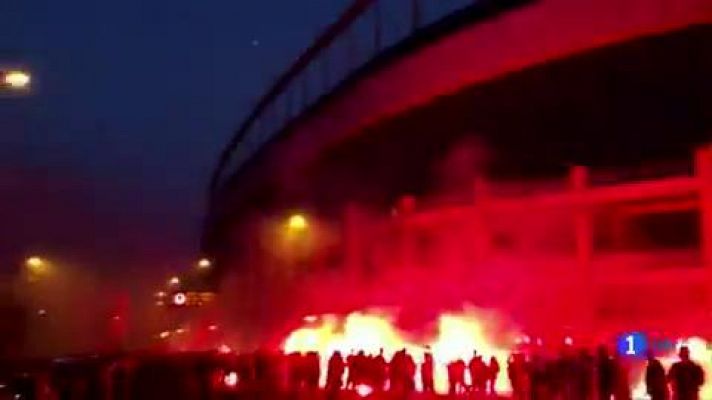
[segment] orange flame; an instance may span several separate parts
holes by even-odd
[[[469,361],[475,349],[487,361],[492,356],[496,357],[502,367],[496,382],[496,389],[501,392],[509,392],[510,388],[504,369],[510,349],[494,344],[493,335],[485,328],[499,322],[493,316],[470,307],[463,312],[441,314],[438,319],[436,333],[433,337],[418,341],[412,340],[395,326],[393,315],[385,312],[355,312],[348,315],[343,319],[332,315],[323,315],[315,325],[300,328],[292,332],[283,343],[284,352],[299,352],[316,351],[320,353],[322,369],[321,384],[325,384],[325,374],[328,357],[337,350],[346,355],[363,349],[367,354],[376,354],[383,348],[385,357],[390,359],[396,351],[405,348],[413,357],[416,362],[422,363],[427,347],[431,349],[435,363],[434,373],[436,393],[446,393],[448,388],[446,367],[449,362],[459,359]],[[518,336],[514,331],[505,338],[499,338],[501,342],[514,342],[508,339]],[[420,377],[416,375],[416,388],[420,390]]]
[[[354,312],[344,317],[330,315],[312,316],[306,321],[307,325],[291,332],[282,345],[285,352],[298,352],[317,351],[321,358],[321,384],[325,384],[325,374],[329,356],[337,350],[346,355],[363,349],[367,354],[377,354],[382,348],[387,359],[391,358],[396,351],[405,348],[417,363],[422,363],[427,347],[432,352],[435,362],[435,391],[444,395],[448,389],[446,365],[450,362],[458,359],[469,360],[474,349],[487,360],[491,355],[497,358],[502,368],[495,383],[499,393],[512,392],[506,373],[506,361],[517,341],[527,343],[532,339],[512,329],[506,332],[504,339],[499,333],[496,340],[489,327],[499,324],[498,318],[471,307],[463,312],[442,314],[438,317],[436,333],[423,340],[413,340],[412,336],[398,329],[394,323],[394,314],[382,311]],[[700,363],[707,375],[712,371],[712,345],[697,336],[676,341],[677,350],[683,343],[689,347],[694,360]],[[644,370],[638,369],[632,379],[632,398],[647,399],[644,380]],[[674,350],[660,358],[666,370],[678,359]],[[712,399],[712,380],[707,379],[701,390],[701,398]],[[419,369],[416,376],[416,388],[421,391]],[[509,347],[501,343],[513,343]],[[566,345],[571,340],[567,336]]]

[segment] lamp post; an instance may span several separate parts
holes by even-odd
[[[178,287],[181,283],[181,279],[177,276],[172,276],[168,281],[168,285],[171,287]]]
[[[47,276],[50,272],[50,265],[49,261],[41,257],[34,255],[26,258],[24,263],[25,267],[26,275],[31,282],[36,281],[42,278]]]
[[[27,71],[20,69],[8,69],[6,70],[0,70],[0,88],[7,90],[14,91],[20,91],[29,89],[32,79],[31,74]]]
[[[290,216],[287,221],[287,229],[291,232],[296,232],[303,231],[307,229],[309,225],[306,218],[303,214],[297,213]]]

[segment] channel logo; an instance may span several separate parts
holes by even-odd
[[[668,339],[661,339],[651,340],[648,336],[641,332],[628,332],[619,336],[617,340],[617,351],[620,356],[629,357],[645,357],[648,351],[651,350],[657,353],[663,353],[671,351],[675,349],[675,341]]]

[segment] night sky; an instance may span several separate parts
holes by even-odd
[[[198,2],[182,0],[120,1],[70,0],[3,0],[0,4],[0,62],[21,62],[31,69],[35,79],[32,95],[20,98],[0,98],[0,268],[6,271],[31,252],[73,260],[108,273],[148,268],[166,270],[186,267],[196,256],[207,181],[221,146],[271,80],[345,7],[349,0],[251,0]]]

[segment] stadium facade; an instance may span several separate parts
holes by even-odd
[[[252,336],[280,330],[283,321],[313,313],[346,312],[375,306],[413,309],[413,315],[465,303],[496,309],[527,330],[544,335],[554,330],[592,339],[627,330],[656,331],[663,335],[712,335],[708,322],[712,306],[712,150],[709,144],[712,127],[712,7],[705,1],[540,0],[532,1],[477,2],[427,20],[427,0],[392,13],[406,17],[407,33],[387,44],[384,12],[375,1],[356,1],[272,87],[226,148],[213,177],[202,249],[217,261],[216,280],[236,274],[227,290],[240,294],[234,315],[250,324]],[[362,61],[335,68],[351,55],[358,58],[358,43],[374,45]],[[367,39],[350,43],[346,38],[359,32],[359,24],[367,26]],[[294,228],[287,222],[296,212],[306,220]]]

